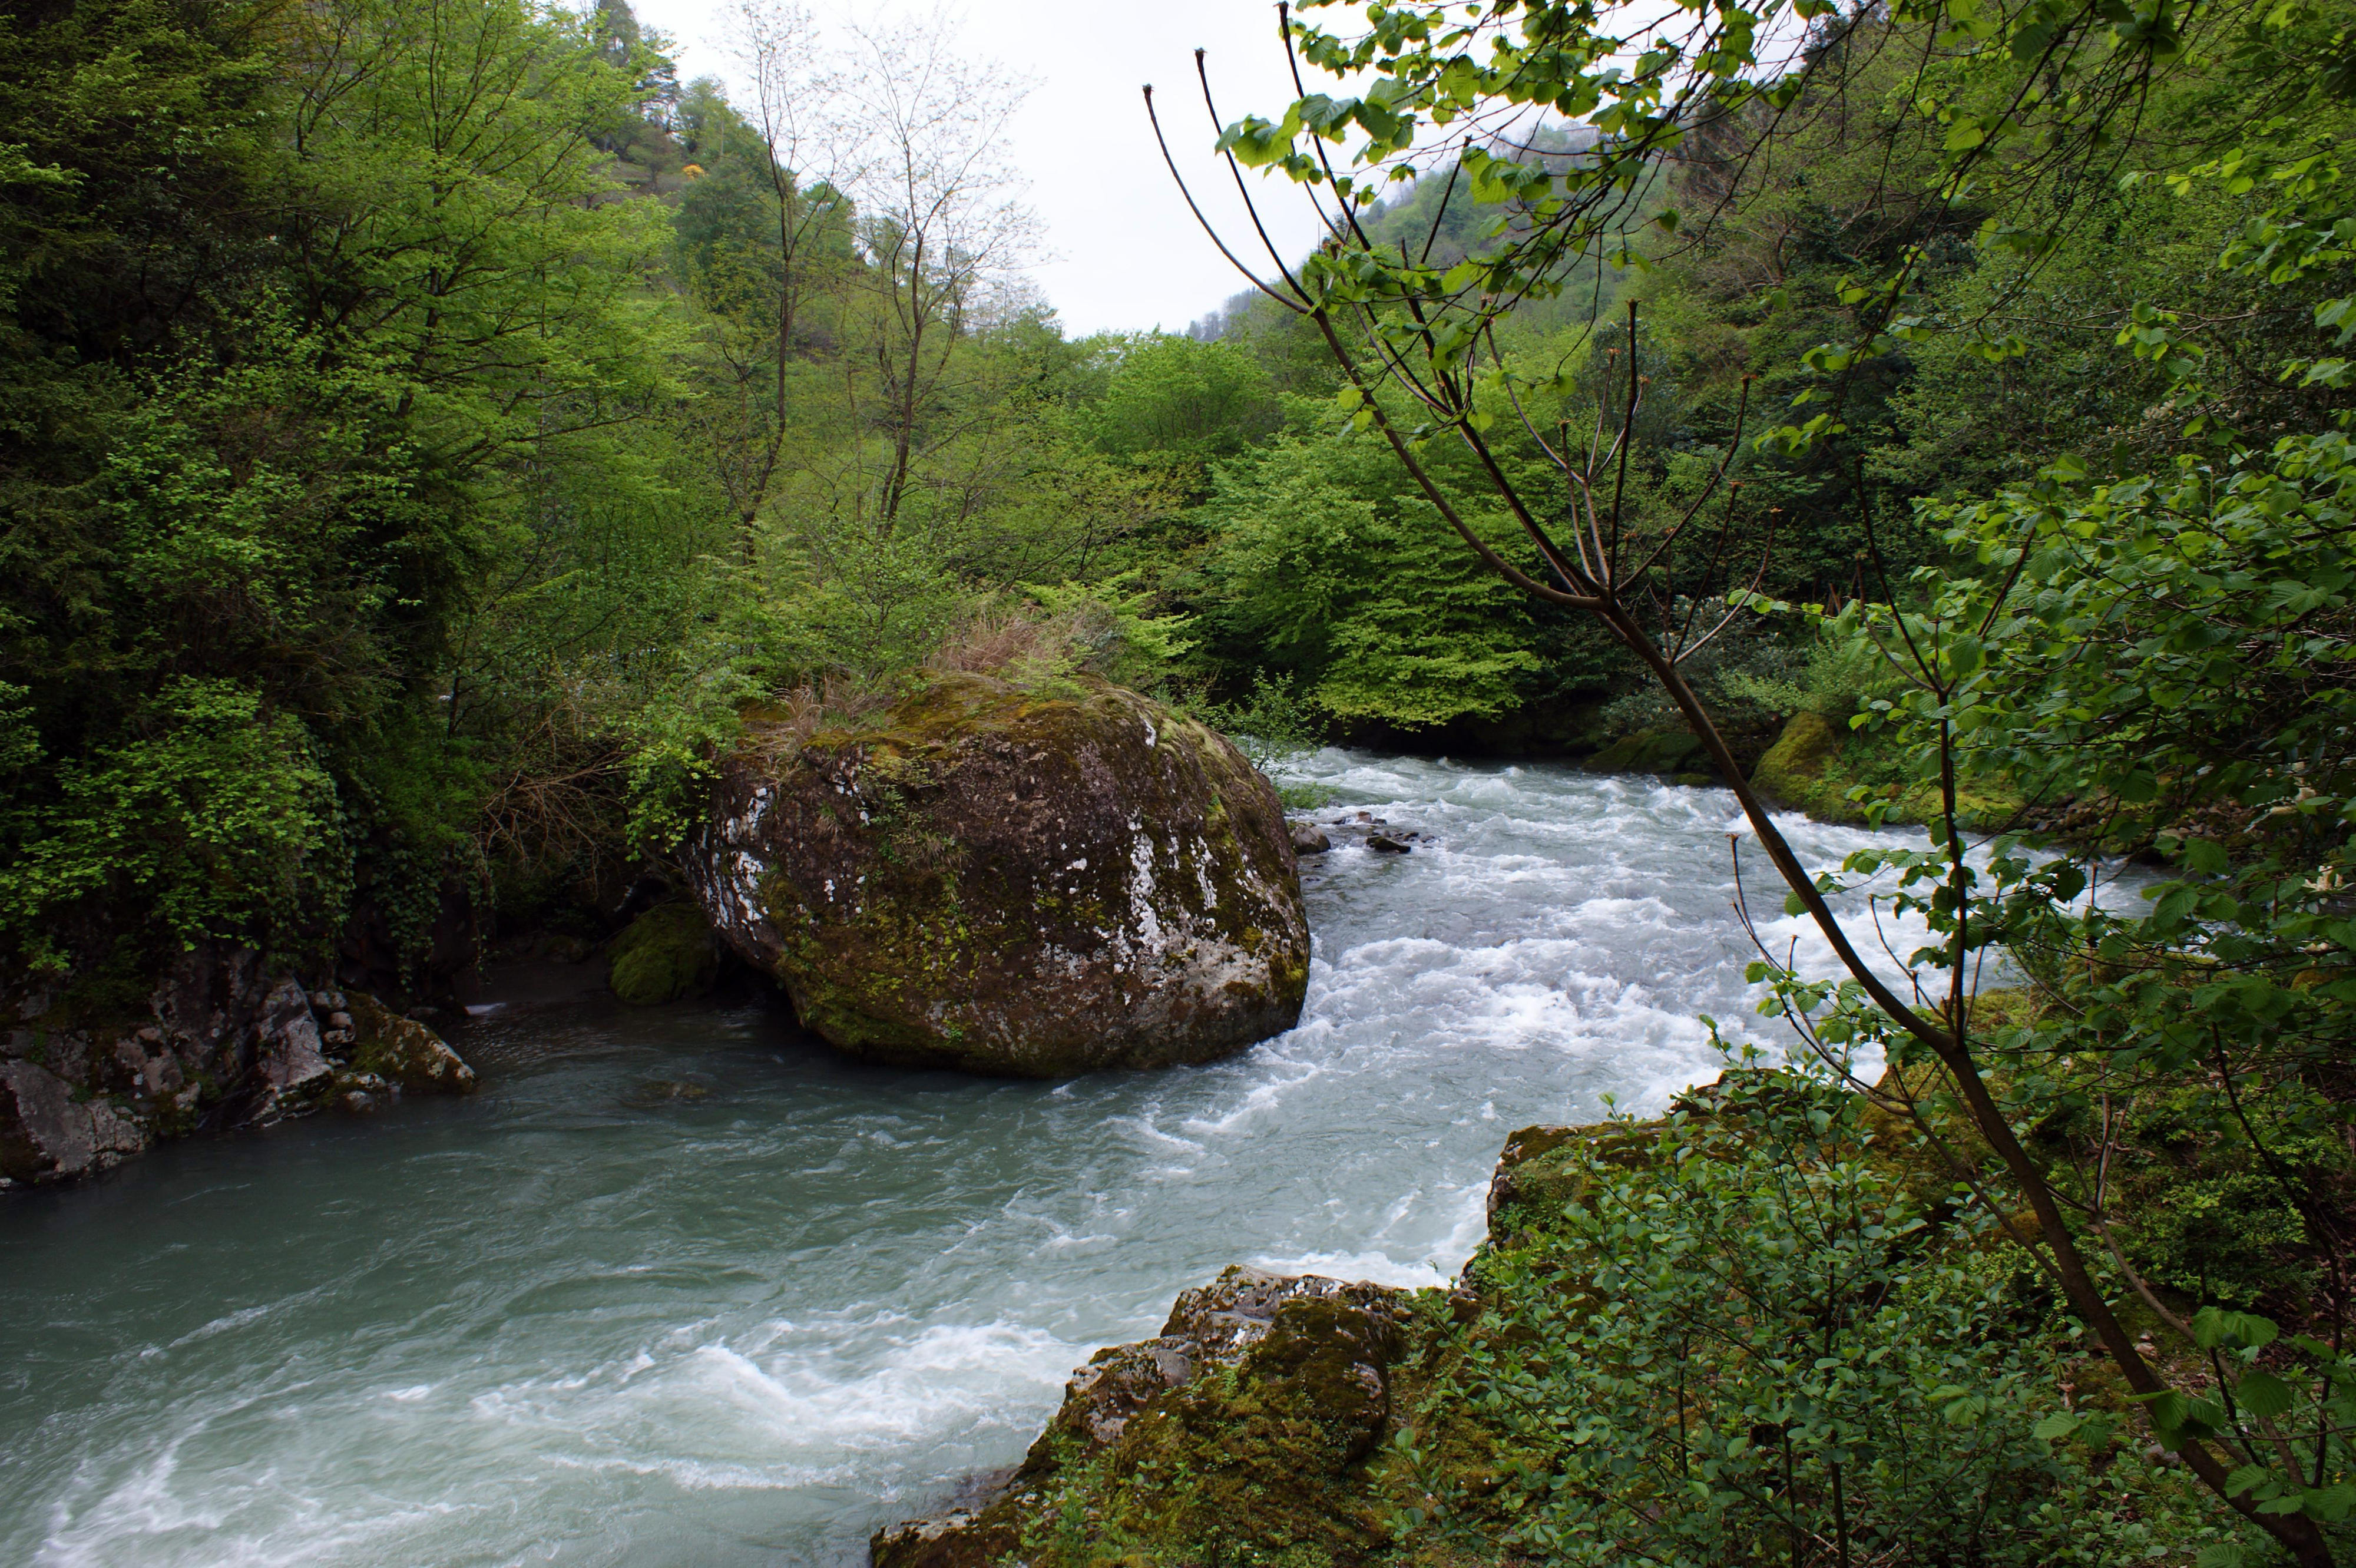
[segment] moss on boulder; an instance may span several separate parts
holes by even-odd
[[[785,984],[805,1026],[850,1053],[891,1063],[1034,1077],[1212,1060],[1295,1024],[1308,982],[1309,936],[1285,815],[1274,789],[1217,733],[1135,693],[1085,677],[1044,692],[975,674],[940,675],[862,724],[801,738],[761,734],[725,768],[712,815],[688,855],[699,898],[731,949]]]
[[[1869,822],[1869,805],[1879,806],[1884,822],[1898,824],[1925,822],[1940,810],[1937,788],[1915,776],[1902,749],[1884,736],[1850,730],[1844,722],[1810,711],[1795,714],[1753,770],[1751,781],[1772,805],[1797,810],[1820,822],[1855,825]],[[1965,826],[1995,828],[2017,815],[2022,803],[2017,795],[1976,785],[1958,792],[1959,816]],[[1851,790],[1864,789],[1863,799],[1851,799]]]
[[[711,987],[719,971],[721,950],[711,922],[699,905],[680,901],[661,905],[641,915],[609,944],[609,987],[619,1000],[633,1006],[656,1005],[702,993]]]
[[[1822,821],[1862,821],[1862,813],[1839,792],[1822,801],[1816,797],[1827,793],[1826,776],[1838,757],[1844,736],[1830,718],[1806,711],[1792,716],[1779,737],[1756,765],[1751,782],[1775,803],[1801,808]]]
[[[479,1087],[477,1078],[471,1067],[428,1026],[395,1013],[366,993],[350,993],[344,998],[353,1037],[348,1058],[349,1069],[358,1075],[372,1075],[408,1092],[468,1093]]]
[[[1681,725],[1671,728],[1648,729],[1623,736],[1585,759],[1581,766],[1593,772],[1631,772],[1674,775],[1697,772],[1708,764],[1700,739]]]
[[[1159,1337],[1099,1352],[1073,1376],[1063,1406],[1003,1488],[974,1509],[878,1531],[870,1545],[876,1568],[980,1568],[1013,1553],[1061,1562],[1142,1552],[1142,1560],[1351,1564],[1379,1553],[1388,1535],[1362,1473],[1390,1421],[1392,1369],[1412,1347],[1414,1319],[1408,1293],[1313,1276],[1277,1276],[1232,1266],[1212,1283],[1181,1295]],[[1079,1553],[1055,1549],[1064,1536],[1085,1545]]]

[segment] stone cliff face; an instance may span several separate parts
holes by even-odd
[[[1275,790],[1222,736],[1136,693],[1090,679],[1046,694],[972,674],[939,676],[871,723],[793,739],[761,736],[727,768],[712,816],[689,857],[697,894],[724,941],[787,987],[804,1024],[845,1051],[890,1063],[1036,1077],[1215,1059],[1293,1026],[1306,988],[1310,943],[1292,847]]]
[[[263,1125],[333,1103],[359,1111],[400,1091],[462,1092],[476,1087],[473,1071],[431,1031],[358,993],[311,992],[252,950],[204,943],[182,954],[153,990],[94,980],[37,985],[10,999],[5,1036],[0,1038],[0,1187],[52,1181],[101,1171],[164,1137]]]

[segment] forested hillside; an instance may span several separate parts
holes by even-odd
[[[929,36],[863,39],[863,97],[828,82],[791,12],[752,18],[756,102],[737,107],[710,81],[685,87],[618,3],[588,16],[519,3],[204,4],[17,7],[5,21],[5,818],[0,939],[21,971],[122,952],[131,968],[201,934],[345,956],[380,974],[465,962],[498,929],[607,918],[751,701],[886,683],[963,628],[1053,613],[1161,651],[1141,581],[1206,459],[1264,433],[1250,370],[1187,360],[1178,405],[1157,403],[1155,344],[1066,340],[1015,274],[1028,221],[987,164],[1005,91]]]
[[[592,924],[661,853],[748,702],[860,700],[964,638],[997,647],[1013,622],[1048,628],[1034,659],[1089,662],[1275,737],[1355,736],[1436,749],[1580,754],[1674,722],[1612,639],[1585,618],[1516,592],[1465,554],[1379,442],[1336,434],[1338,369],[1312,331],[1250,294],[1192,336],[1068,339],[1021,279],[1030,223],[991,145],[1009,90],[932,37],[864,38],[853,92],[787,13],[753,16],[745,105],[709,80],[686,85],[627,14],[386,0],[380,5],[37,5],[9,19],[8,315],[5,940],[20,965],[213,934],[344,950],[383,976],[543,922]],[[2211,422],[2256,435],[2319,417],[2333,389],[2274,375],[2312,300],[2216,260],[2238,202],[2216,178],[2177,189],[2160,170],[2031,197],[2067,211],[2033,261],[1971,243],[1987,204],[1922,214],[1930,145],[1890,138],[1904,50],[1827,40],[1810,67],[1842,111],[1793,115],[1771,158],[1665,160],[1631,194],[1622,255],[1590,250],[1493,328],[1498,363],[1545,390],[1540,422],[1582,441],[1618,409],[1631,300],[1643,398],[1624,479],[1631,516],[1668,515],[1740,446],[1743,491],[1729,555],[1766,543],[1763,593],[1837,607],[1868,589],[1862,521],[1880,518],[1879,572],[1896,575],[1939,554],[1914,502],[1984,497],[2062,456],[2133,467],[2169,448],[2168,364],[2112,344],[2140,305],[2199,323]],[[1737,442],[1744,376],[1753,426],[1822,380],[1804,356],[1858,329],[1858,269],[1921,245],[1923,318],[1977,322],[2013,345],[1989,360],[1973,332],[1925,332],[1845,374],[1847,442],[1784,453]],[[1696,669],[1750,763],[1798,708],[1844,717],[1869,675],[1783,621],[1732,628]],[[1494,241],[1469,175],[1426,158],[1414,187],[1367,211],[1370,232],[1444,269]],[[2119,159],[2190,167],[2226,81],[2179,71]],[[1433,473],[1504,550],[1522,548],[1463,452],[1433,446]],[[1553,128],[1540,161],[1571,167],[1593,138]],[[1709,215],[1677,231],[1647,220],[1676,208]],[[1505,461],[1538,457],[1509,429]]]

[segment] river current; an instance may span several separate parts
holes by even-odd
[[[762,1564],[862,1563],[872,1529],[933,1506],[964,1476],[1015,1461],[1095,1348],[1155,1332],[1173,1295],[1232,1262],[1419,1285],[1449,1278],[1480,1239],[1485,1183],[1510,1129],[1650,1111],[1719,1069],[1697,1013],[1772,1043],[1741,974],[1753,952],[1730,911],[1732,796],[1555,767],[1455,764],[1323,751],[1286,770],[1334,791],[1321,820],[1363,810],[1429,838],[1400,856],[1345,844],[1303,866],[1316,950],[1305,1018],[1295,1031],[1218,1065],[1044,1084],[891,1072],[841,1059],[748,987],[735,1000],[634,1013],[588,992],[498,1007],[455,1036],[485,1083],[468,1101],[414,1101],[364,1122],[321,1117],[252,1136],[167,1145],[93,1183],[0,1200],[0,1563],[122,1568],[155,1564]],[[1792,819],[1786,827],[1811,865],[1899,837]],[[1762,930],[1821,960],[1822,943],[1778,913]],[[1781,896],[1752,881],[1754,909],[1781,911]]]

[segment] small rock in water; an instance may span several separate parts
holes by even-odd
[[[1410,846],[1385,834],[1372,834],[1366,840],[1367,849],[1378,854],[1401,854],[1411,853]]]
[[[1332,846],[1327,834],[1314,823],[1304,822],[1295,822],[1289,824],[1290,838],[1296,854],[1317,854],[1328,852]]]
[[[640,1083],[628,1095],[629,1102],[641,1106],[653,1106],[677,1102],[692,1102],[708,1097],[712,1091],[708,1084],[682,1079],[658,1079]]]
[[[411,1017],[397,1014],[365,993],[350,993],[346,999],[354,1022],[351,1066],[359,1072],[376,1075],[391,1086],[421,1092],[466,1093],[477,1088],[477,1078],[472,1069],[429,1027]]]
[[[371,1112],[378,1109],[378,1102],[375,1097],[364,1090],[355,1089],[343,1094],[340,1101],[341,1108],[348,1113],[362,1114]]]

